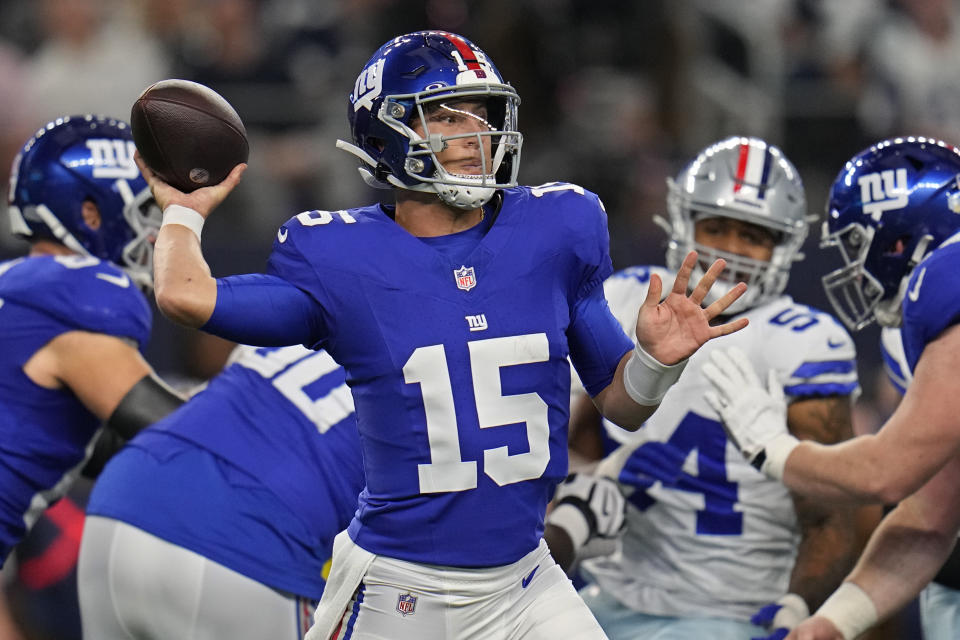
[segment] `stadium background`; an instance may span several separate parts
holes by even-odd
[[[178,76],[207,84],[231,101],[245,122],[251,141],[250,167],[240,187],[206,226],[203,248],[215,275],[262,270],[277,226],[299,210],[349,208],[387,194],[368,191],[355,172],[355,161],[333,147],[336,138],[347,138],[346,97],[369,54],[393,35],[425,28],[447,29],[468,37],[483,48],[521,95],[520,126],[525,138],[519,179],[527,185],[558,179],[581,184],[601,195],[609,215],[614,267],[662,263],[665,235],[652,220],[665,211],[665,179],[702,146],[727,135],[757,135],[781,147],[797,166],[806,185],[809,211],[820,217],[829,185],[847,158],[878,139],[898,135],[926,135],[960,142],[960,2],[952,0],[5,0],[0,6],[0,173],[5,179],[14,154],[25,139],[47,120],[68,113],[97,112],[126,119],[138,92],[156,80]],[[148,356],[161,375],[184,384],[207,378],[217,372],[230,345],[157,318]],[[856,335],[864,394],[856,410],[857,429],[868,431],[880,424],[893,402],[876,350],[878,331],[873,327]],[[819,224],[813,224],[805,249],[808,258],[796,267],[787,291],[801,301],[829,310],[819,279],[837,265],[835,256],[818,250]],[[0,259],[22,254],[26,245],[11,237],[5,221],[0,224]],[[35,637],[65,639],[55,623]],[[55,538],[69,528],[52,527]]]

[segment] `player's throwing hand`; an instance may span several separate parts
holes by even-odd
[[[138,151],[135,155],[135,160],[142,174],[147,181],[155,199],[162,210],[166,210],[169,205],[179,205],[195,211],[205,218],[224,200],[240,181],[243,173],[247,167],[246,163],[238,164],[222,182],[208,187],[200,188],[190,193],[184,193],[164,181],[148,167]]]

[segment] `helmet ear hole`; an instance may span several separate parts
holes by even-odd
[[[81,205],[81,215],[83,223],[91,230],[96,231],[101,227],[102,220],[98,205],[90,198],[86,198]]]
[[[910,236],[902,236],[897,238],[889,244],[887,248],[882,254],[886,256],[900,256],[904,254],[910,242]]]

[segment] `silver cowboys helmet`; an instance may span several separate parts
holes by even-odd
[[[716,259],[723,258],[728,265],[707,296],[705,303],[711,304],[739,281],[748,283],[748,290],[726,310],[727,314],[739,313],[780,295],[786,286],[792,263],[804,258],[800,250],[808,231],[805,191],[797,170],[780,149],[758,138],[738,136],[719,141],[702,150],[674,179],[668,178],[667,220],[660,218],[656,220],[669,234],[666,265],[676,272],[691,249],[698,251],[698,261],[690,281],[696,282]],[[726,217],[763,227],[773,232],[775,246],[770,261],[760,261],[701,245],[694,241],[694,222],[708,217]]]

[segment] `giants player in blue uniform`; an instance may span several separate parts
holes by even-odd
[[[299,640],[310,626],[314,606],[321,596],[335,535],[345,528],[356,511],[358,495],[363,486],[362,462],[352,400],[343,371],[325,351],[311,351],[299,345],[279,348],[237,347],[226,370],[180,409],[138,435],[110,461],[98,479],[88,506],[79,566],[79,585],[84,637],[106,640],[181,638],[211,638]]]
[[[700,305],[725,263],[715,263],[687,297],[687,285],[697,255],[686,257],[670,294],[660,303],[662,283],[656,279],[638,317],[636,350],[607,308],[601,284],[611,272],[605,214],[597,196],[574,184],[552,183],[536,187],[515,187],[522,135],[516,130],[518,97],[481,50],[461,36],[443,32],[419,32],[395,38],[379,49],[361,71],[347,105],[354,143],[338,143],[362,160],[361,173],[369,184],[394,189],[395,205],[299,213],[279,229],[266,273],[213,279],[198,242],[203,220],[238,182],[244,167],[240,164],[223,183],[185,195],[150,175],[151,187],[166,211],[156,247],[157,303],[175,321],[247,344],[323,347],[344,367],[356,406],[366,479],[355,518],[334,543],[332,570],[308,638],[484,638],[604,638],[603,633],[542,541],[545,507],[567,470],[566,439],[570,357],[602,413],[617,423],[635,429],[652,413],[690,355],[707,340],[741,329],[748,321],[709,325],[747,288],[741,283],[705,309]]]
[[[61,496],[94,454],[110,454],[123,441],[183,402],[157,378],[141,353],[150,335],[151,309],[140,288],[151,285],[153,244],[161,215],[134,161],[135,149],[127,123],[93,116],[59,118],[39,130],[25,145],[12,166],[8,208],[13,232],[31,242],[28,256],[0,263],[0,428],[0,563],[45,508]]]
[[[960,402],[956,373],[960,344],[960,297],[956,276],[960,263],[960,150],[934,139],[906,137],[880,142],[850,159],[831,187],[824,226],[824,243],[839,248],[846,265],[824,277],[824,285],[836,312],[852,330],[876,321],[885,327],[900,327],[908,388],[898,407],[876,435],[865,435],[832,447],[798,440],[783,431],[783,393],[774,380],[763,383],[738,351],[717,350],[705,371],[716,390],[707,399],[721,414],[732,437],[753,465],[798,492],[827,499],[900,503],[878,526],[854,570],[816,613],[787,636],[792,640],[849,640],[903,607],[933,578],[954,547],[960,527],[960,503],[956,499],[960,478]]]

